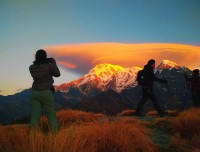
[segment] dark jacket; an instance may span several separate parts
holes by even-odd
[[[149,65],[145,65],[144,68],[145,74],[145,78],[144,87],[154,88],[153,87],[153,83],[154,81],[159,82],[165,83],[168,81],[161,79],[157,78],[154,73],[154,69]]]
[[[200,91],[200,77],[198,76],[193,75],[193,76],[189,78],[187,75],[185,77],[188,82],[189,82],[189,86],[190,86],[192,92],[195,92]]]
[[[39,91],[44,90],[51,90],[53,86],[54,81],[53,79],[53,75],[54,77],[58,77],[60,76],[60,72],[56,64],[57,63],[51,63],[46,62],[39,64],[35,63],[29,67],[29,68],[31,75],[32,76],[34,81],[32,85],[32,89],[35,90]]]

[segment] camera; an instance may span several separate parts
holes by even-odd
[[[55,63],[55,59],[53,58],[47,58],[47,62],[50,63]]]

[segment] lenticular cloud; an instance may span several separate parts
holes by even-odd
[[[182,44],[164,43],[147,43],[135,44],[113,43],[87,43],[83,44],[59,45],[49,46],[45,48],[51,56],[55,57],[59,65],[63,66],[65,68],[73,70],[80,73],[86,73],[93,67],[98,64],[107,63],[120,65],[126,67],[140,66],[141,68],[149,59],[153,58],[159,63],[161,60],[166,59],[171,60],[176,62],[182,66],[186,66],[190,68],[199,67],[200,63],[200,46],[186,45]]]

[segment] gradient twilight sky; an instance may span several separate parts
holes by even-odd
[[[176,43],[200,46],[200,0],[0,0],[0,68],[1,72],[0,79],[0,94],[6,95],[14,93],[31,86],[32,80],[29,73],[28,68],[32,61],[36,50],[43,48],[48,48],[52,46],[57,46],[71,44],[106,42],[109,43],[113,42],[118,43]],[[79,77],[82,73],[64,68],[60,65],[62,76],[55,80],[55,84],[59,84],[70,81]]]

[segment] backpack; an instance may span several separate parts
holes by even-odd
[[[139,85],[144,86],[145,84],[145,70],[144,69],[139,71],[138,72],[137,77],[137,81]]]

